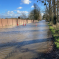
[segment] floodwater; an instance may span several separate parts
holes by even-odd
[[[23,25],[12,28],[10,28],[0,29],[0,59],[41,59],[40,55],[41,57],[43,52],[44,53],[45,53],[49,50],[47,49],[51,47],[49,47],[51,44],[51,40],[50,42],[51,38],[49,37],[48,36],[48,32],[49,28],[45,20],[41,20],[43,21],[40,21],[36,23],[25,24],[27,25],[25,26],[23,26]],[[41,58],[43,59],[43,57]]]

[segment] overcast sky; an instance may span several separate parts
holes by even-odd
[[[40,7],[41,13],[43,16],[43,12],[41,12],[45,10],[44,4],[40,2],[37,3],[37,0],[0,0],[0,18],[4,18],[8,17],[6,18],[13,17],[17,17],[21,15],[22,13],[26,13],[24,14],[28,15],[30,11],[34,8],[33,4],[35,3]]]

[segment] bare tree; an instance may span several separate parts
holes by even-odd
[[[22,13],[20,16],[21,19],[26,19],[27,17],[25,13]]]
[[[27,16],[31,19],[33,19],[33,21],[36,20],[38,20],[41,14],[40,13],[40,9],[37,4],[34,3],[34,9],[30,11],[29,16]]]

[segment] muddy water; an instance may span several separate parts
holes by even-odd
[[[26,26],[18,26],[13,28],[7,29],[2,29],[0,32],[0,59],[36,59],[39,55],[39,59],[42,54],[40,53],[44,53],[48,51],[49,46],[51,43],[50,38],[49,38],[47,33],[49,29],[49,27],[48,27],[46,22],[43,20],[41,21],[40,21],[36,23],[26,24]],[[37,27],[36,25],[37,23]]]

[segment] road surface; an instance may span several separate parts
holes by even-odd
[[[47,59],[44,57],[42,57],[43,53],[46,53],[50,47],[51,43],[50,39],[51,40],[52,39],[48,37],[48,32],[49,28],[46,22],[44,21],[46,20],[41,20],[43,21],[40,21],[36,23],[25,24],[27,25],[25,26],[19,26],[12,28],[5,29],[7,28],[3,29],[0,29],[0,59]]]

